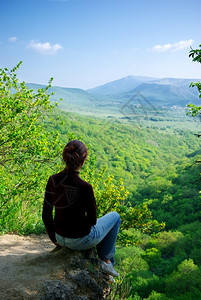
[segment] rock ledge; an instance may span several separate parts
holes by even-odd
[[[105,299],[110,292],[110,287],[107,282],[108,276],[103,274],[100,270],[100,261],[97,257],[95,249],[92,249],[84,251],[75,251],[65,248],[56,247],[53,251],[40,254],[25,254],[14,263],[18,265],[16,274],[12,274],[16,279],[16,285],[7,287],[6,294],[3,298],[5,300],[11,299],[18,300],[34,299],[43,300],[99,300]]]

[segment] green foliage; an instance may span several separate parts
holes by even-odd
[[[152,215],[146,204],[137,205],[133,208],[130,203],[125,200],[128,194],[124,187],[123,180],[121,179],[117,182],[114,181],[114,175],[107,176],[105,173],[106,168],[102,168],[98,173],[96,170],[96,160],[91,158],[91,164],[86,164],[86,165],[82,174],[82,178],[91,183],[93,187],[97,205],[97,216],[101,217],[105,214],[111,211],[115,211],[119,213],[121,217],[121,225],[119,234],[118,239],[119,244],[128,246],[136,244],[140,242],[136,235],[133,235],[129,229],[138,229],[145,233],[157,232],[164,228],[165,224],[163,222],[159,223],[151,217]]]
[[[170,298],[164,294],[162,293],[160,293],[153,291],[152,292],[148,298],[145,299],[152,300],[170,300],[173,298]]]
[[[52,78],[45,89],[40,89],[37,94],[27,88],[24,82],[19,84],[16,78],[16,70],[20,67],[20,62],[14,69],[9,72],[7,69],[0,69],[0,113],[1,117],[0,122],[0,140],[1,150],[0,155],[1,165],[5,166],[9,163],[23,163],[27,160],[34,158],[34,161],[37,161],[37,157],[43,157],[48,157],[51,155],[48,151],[48,147],[46,147],[48,141],[44,131],[39,126],[35,126],[38,120],[44,119],[46,112],[51,110],[53,106],[49,100],[50,95],[47,92],[51,85]],[[52,136],[53,147],[57,142],[57,133]]]
[[[187,260],[186,258],[179,266],[178,264],[178,270],[173,272],[170,277],[166,280],[166,293],[169,295],[176,295],[180,296],[189,294],[195,292],[195,290],[199,290],[201,286],[201,272],[198,267],[194,263],[192,259]]]
[[[186,224],[179,227],[178,230],[183,234],[183,238],[180,242],[179,244],[179,248],[177,251],[178,254],[185,251],[186,255],[186,258],[192,258],[195,263],[200,266],[201,264],[201,254],[200,250],[201,246],[201,230],[200,221],[196,221],[189,224]]]
[[[136,192],[136,197],[139,202],[144,201],[148,202],[148,206],[151,210],[154,218],[157,218],[158,221],[165,221],[167,230],[175,229],[184,224],[193,222],[200,219],[201,202],[200,201],[200,176],[201,168],[200,164],[196,164],[190,159],[198,160],[200,156],[198,155],[189,156],[188,160],[184,159],[177,165],[175,164],[173,168],[168,168],[168,173],[164,179],[161,171],[161,179],[153,175],[149,176],[148,180],[142,184]]]
[[[145,260],[145,262],[146,260],[150,267],[152,269],[156,266],[161,262],[161,254],[160,250],[159,250],[155,248],[148,248],[146,251],[146,252],[143,257],[144,257]]]
[[[192,49],[189,53],[189,57],[192,57],[193,62],[197,62],[201,63],[201,43],[199,46],[199,49],[194,49],[196,50]]]
[[[52,122],[50,113],[53,107],[49,99],[51,95],[47,93],[51,85],[52,79],[50,81],[48,86],[44,89],[40,89],[35,93],[27,88],[24,82],[18,83],[16,72],[21,63],[10,71],[7,69],[0,69],[0,167],[1,178],[0,191],[0,231],[3,232],[19,230],[23,233],[39,231],[40,232],[43,227],[38,213],[41,195],[47,175],[51,169],[51,163],[57,165],[56,158],[60,150],[60,143],[58,139],[58,132],[54,130],[49,134],[45,129],[45,124]]]
[[[185,235],[178,231],[176,232],[161,232],[155,237],[142,239],[142,243],[141,245],[117,249],[116,261],[118,265],[118,269],[124,281],[118,281],[116,284],[116,294],[120,296],[124,294],[126,290],[130,287],[130,298],[137,295],[143,299],[170,299],[174,300],[189,299],[201,299],[201,284],[200,280],[201,270],[201,260],[197,261],[197,265],[191,257],[196,248],[199,253],[200,247],[201,236],[196,233],[200,224],[198,222],[193,225],[186,225],[182,227],[183,232],[191,234],[193,241],[189,240],[188,235]],[[194,238],[197,238],[197,243],[193,247]]]
[[[189,54],[189,57],[191,57],[193,62],[196,62],[201,63],[201,44],[200,44],[198,49],[192,49]],[[191,114],[193,117],[197,115],[200,115],[201,111],[201,106],[197,106],[191,103],[192,104],[187,105],[188,109],[189,109],[188,114]],[[199,98],[201,98],[201,82],[197,82],[195,83],[191,83],[190,87],[191,86],[192,87],[196,86],[199,93]]]
[[[161,251],[163,258],[170,258],[175,255],[177,245],[184,237],[182,233],[177,231],[176,232],[170,231],[165,231],[160,233],[155,236],[155,239],[152,239],[152,240],[148,246],[153,246],[157,247],[158,250]]]

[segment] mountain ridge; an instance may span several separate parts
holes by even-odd
[[[200,99],[196,88],[189,87],[190,83],[199,81],[199,79],[165,78],[157,78],[142,76],[133,76],[132,75],[107,83],[101,86],[98,86],[92,89],[85,90],[80,88],[70,88],[66,87],[52,86],[49,91],[55,93],[51,97],[51,101],[57,101],[61,98],[64,100],[58,105],[61,109],[73,111],[80,111],[81,113],[92,112],[96,114],[100,112],[100,109],[108,113],[114,109],[119,110],[120,106],[124,105],[130,99],[135,98],[135,95],[140,93],[150,103],[156,106],[166,106],[170,107],[173,106],[186,107],[186,105],[192,102],[198,106],[200,103]],[[32,89],[36,92],[38,88],[44,88],[44,85],[33,83],[27,83],[28,88]]]

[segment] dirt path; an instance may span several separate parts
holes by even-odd
[[[0,264],[2,267],[2,263],[7,259],[9,259],[9,256],[13,256],[12,260],[13,259],[14,259],[21,255],[29,253],[41,253],[46,251],[50,251],[55,247],[49,239],[46,234],[38,235],[21,236],[14,234],[5,234],[7,235],[0,236]]]
[[[0,299],[9,299],[8,296],[11,297],[11,290],[15,287],[20,287],[20,282],[26,278],[21,277],[26,277],[26,273],[22,274],[21,268],[18,262],[20,262],[23,257],[26,257],[26,254],[37,254],[41,253],[48,252],[54,249],[55,247],[49,239],[45,234],[41,235],[37,235],[21,236],[14,234],[7,234],[0,237]],[[23,299],[18,297],[16,292],[13,290],[12,299]],[[27,277],[26,279],[31,281],[31,277],[30,279],[27,271]]]

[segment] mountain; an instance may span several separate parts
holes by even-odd
[[[55,94],[50,97],[51,101],[56,102],[54,101],[58,102],[61,97],[63,101],[58,104],[60,108],[73,110],[74,109],[78,109],[81,107],[88,107],[93,108],[94,106],[93,102],[99,100],[99,98],[89,94],[85,90],[77,88],[68,88],[62,87],[54,86],[49,89],[49,93],[53,93]],[[45,85],[36,84],[30,83],[26,84],[29,89],[33,89],[35,92],[40,88],[45,88]]]
[[[144,82],[148,82],[153,80],[156,78],[141,76],[128,76],[121,79],[113,81],[97,87],[90,89],[87,90],[87,92],[93,95],[109,96],[118,95],[129,91],[140,85],[140,84]]]
[[[198,92],[196,88],[189,87],[190,83],[198,81],[198,79],[189,79],[167,78],[146,82],[139,85],[135,88],[131,90],[124,95],[125,98],[130,98],[137,93],[139,93],[149,101],[153,104],[160,106],[180,106],[185,107],[189,103],[193,102],[193,103],[198,105],[201,102],[198,96]]]

